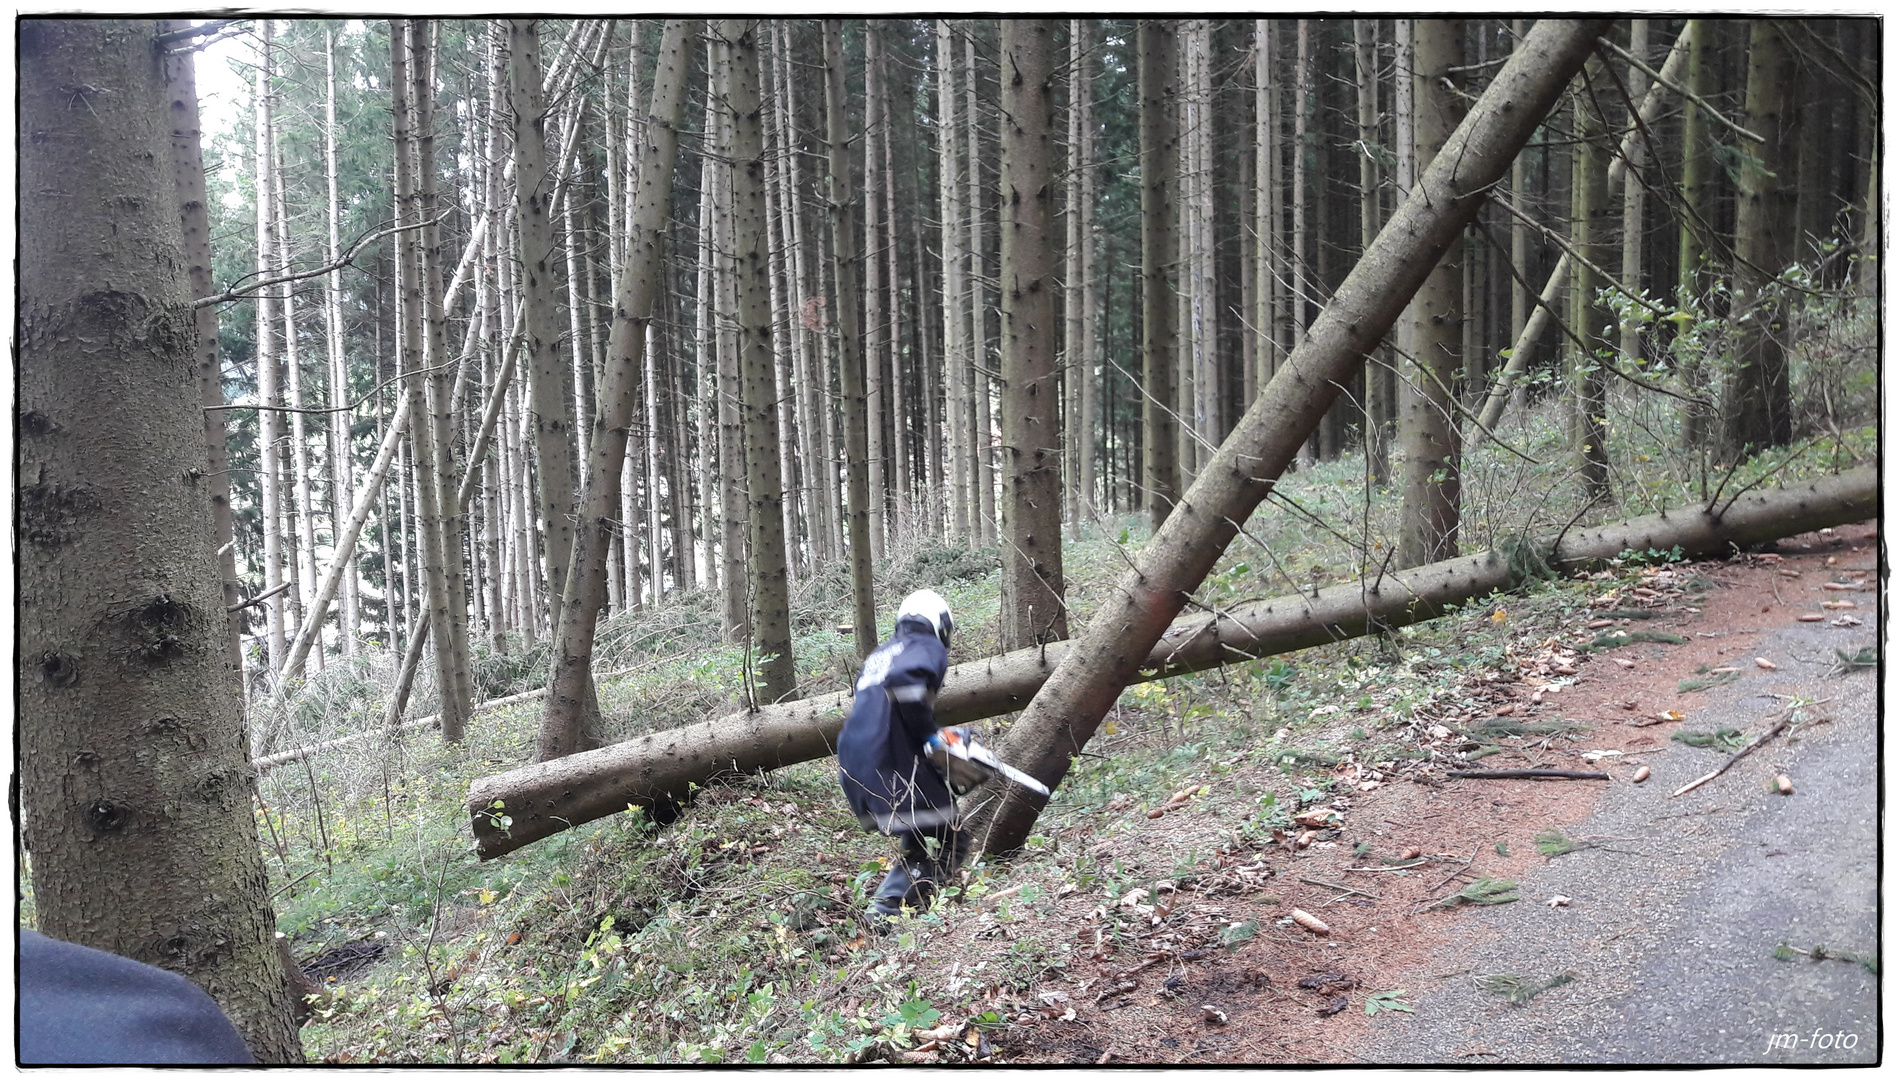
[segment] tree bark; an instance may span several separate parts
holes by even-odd
[[[1795,170],[1797,65],[1782,38],[1783,27],[1772,19],[1752,22],[1747,77],[1745,123],[1766,140],[1741,162],[1734,245],[1732,313],[1739,322],[1732,366],[1721,395],[1722,434],[1721,459],[1735,463],[1765,448],[1786,444],[1792,435],[1787,349],[1789,306],[1775,279],[1795,257],[1796,191],[1788,179]]]
[[[1136,568],[1105,600],[1074,650],[1011,731],[1003,755],[1051,786],[1058,783],[1140,663],[1296,454],[1296,449],[1389,328],[1418,286],[1466,224],[1568,82],[1607,22],[1546,19],[1537,23],[1520,50],[1503,69],[1344,283],[1293,354],[1136,561]],[[987,850],[1013,849],[1024,841],[1045,799],[1012,789],[975,816],[972,825]]]
[[[280,459],[281,415],[274,407],[282,404],[279,376],[280,362],[275,348],[278,301],[262,292],[255,299],[254,337],[259,405],[258,467],[263,556],[264,595],[273,593],[284,580],[285,562],[282,547],[282,485],[278,467]],[[272,118],[270,79],[273,67],[274,20],[260,20],[259,58],[254,78],[253,104],[255,113],[254,195],[257,206],[256,267],[260,279],[278,276],[276,217],[273,206],[271,138]],[[279,594],[265,608],[266,637],[265,652],[271,674],[280,671],[285,652],[284,601]]]
[[[647,334],[663,272],[660,246],[668,215],[686,77],[686,48],[696,29],[688,20],[668,20],[660,51],[651,112],[637,150],[640,160],[634,210],[615,300],[605,373],[580,503],[580,521],[558,627],[547,702],[538,742],[538,759],[544,761],[598,746],[598,705],[590,675],[597,622],[605,601],[606,563],[620,500],[620,481],[644,363]]]
[[[1176,267],[1178,247],[1174,222],[1178,175],[1177,72],[1177,27],[1172,20],[1145,19],[1138,27],[1138,74],[1140,101],[1141,266],[1143,501],[1155,533],[1169,516],[1181,489],[1177,445],[1176,385],[1177,355]]]
[[[879,642],[873,586],[869,428],[873,420],[866,400],[865,369],[860,323],[862,260],[857,246],[860,238],[851,191],[841,20],[824,20],[823,37],[826,68],[825,95],[828,147],[828,198],[833,246],[840,374],[846,432],[846,496],[848,557],[852,584],[853,632],[859,658],[867,657]]]
[[[938,173],[941,227],[939,251],[941,261],[942,363],[947,434],[946,445],[939,452],[947,461],[949,535],[951,539],[968,539],[978,511],[971,508],[974,484],[971,474],[970,423],[968,415],[969,337],[964,301],[966,264],[966,190],[962,177],[960,142],[963,133],[958,116],[952,23],[944,18],[937,21],[935,42],[938,110],[936,117]]]
[[[563,393],[563,373],[558,354],[557,292],[552,219],[554,179],[549,172],[546,149],[546,110],[542,84],[537,21],[510,19],[510,101],[515,142],[518,226],[520,237],[524,317],[527,321],[527,366],[538,480],[538,511],[543,533],[550,626],[557,626],[573,544],[572,420]]]
[[[1061,540],[1061,423],[1055,343],[1057,239],[1055,235],[1052,71],[1057,23],[1051,20],[1000,20],[1001,122],[1000,157],[1001,238],[1000,281],[1002,334],[1003,437],[1007,499],[1004,504],[1002,641],[1009,649],[1067,637]]]
[[[1376,19],[1356,19],[1353,24],[1358,141],[1359,250],[1369,249],[1381,224],[1376,158],[1370,148],[1382,145],[1378,134],[1380,121],[1378,101]],[[1364,443],[1370,477],[1379,484],[1387,481],[1390,474],[1389,442],[1393,419],[1387,406],[1392,396],[1387,385],[1394,376],[1389,363],[1367,364],[1366,370]]]
[[[1569,325],[1580,344],[1570,343],[1569,383],[1572,424],[1569,435],[1586,500],[1604,500],[1611,497],[1606,418],[1607,404],[1604,350],[1610,353],[1615,344],[1609,340],[1608,312],[1597,296],[1608,282],[1593,269],[1602,265],[1607,247],[1605,235],[1610,208],[1606,175],[1606,121],[1586,95],[1574,96],[1574,129],[1577,141],[1571,159],[1571,247],[1581,258],[1574,260],[1568,294],[1570,308]],[[1596,59],[1587,66],[1590,79],[1597,87],[1605,83],[1605,64]]]
[[[1402,515],[1398,564],[1405,568],[1453,557],[1459,545],[1461,447],[1453,406],[1453,389],[1461,369],[1463,329],[1461,257],[1464,245],[1458,240],[1431,271],[1403,315],[1410,326],[1404,336],[1408,355],[1400,359],[1401,442],[1404,450]],[[1413,19],[1413,69],[1397,71],[1397,78],[1414,80],[1412,135],[1416,172],[1425,173],[1442,149],[1463,111],[1451,84],[1463,60],[1464,23],[1460,19]]]
[[[42,932],[173,970],[202,986],[225,1010],[260,1063],[302,1062],[285,976],[276,953],[269,887],[255,825],[242,696],[229,668],[228,625],[211,529],[205,519],[207,459],[195,354],[199,339],[188,287],[157,24],[150,20],[46,19],[19,24],[18,487],[16,507],[20,823]]]
[[[1133,660],[1129,682],[1144,682],[1321,645],[1426,621],[1498,590],[1518,587],[1542,566],[1562,570],[1594,566],[1627,550],[1680,548],[1689,555],[1721,555],[1733,547],[1878,516],[1881,500],[1875,469],[1863,468],[1780,490],[1747,492],[1711,513],[1693,507],[1565,533],[1512,551],[1488,551],[1304,594],[1247,602],[1207,615],[1178,620]],[[674,728],[549,763],[529,765],[473,782],[467,801],[479,858],[490,859],[575,826],[636,806],[684,802],[694,785],[826,757],[831,754],[851,699],[845,691]],[[950,667],[935,707],[938,723],[962,725],[1016,710],[1029,703],[1080,645],[1058,641]]]
[[[227,623],[228,660],[230,673],[241,680],[243,668],[242,632],[246,619],[244,612],[230,610],[242,601],[235,559],[234,528],[230,500],[229,470],[217,309],[208,306],[194,309],[197,338],[195,353],[208,464],[204,485],[209,500]],[[182,235],[189,282],[193,297],[214,293],[209,219],[195,72],[195,51],[183,50],[165,54],[172,162],[180,206]],[[184,29],[190,24],[182,19],[161,22],[160,32]]]
[[[789,621],[783,490],[777,457],[780,443],[770,298],[766,216],[764,144],[757,41],[760,24],[754,20],[723,20],[720,31],[727,44],[727,95],[732,115],[732,202],[734,209],[738,347],[748,494],[752,637],[761,700],[773,703],[795,695],[796,680]]]

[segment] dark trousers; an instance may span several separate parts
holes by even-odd
[[[915,906],[926,904],[937,886],[946,882],[958,868],[968,849],[968,836],[955,825],[945,823],[934,828],[900,833],[901,856],[889,871],[875,895],[880,907],[893,909],[905,902]]]

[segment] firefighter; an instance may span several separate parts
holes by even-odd
[[[947,603],[935,591],[926,589],[909,594],[898,610],[894,635],[866,658],[849,715],[837,743],[840,778],[846,797],[865,830],[899,837],[902,849],[876,892],[866,915],[872,926],[881,927],[907,904],[921,908],[958,867],[968,843],[960,827],[956,805],[941,773],[925,759],[925,744],[938,731],[933,706],[947,668],[947,650],[953,626]]]

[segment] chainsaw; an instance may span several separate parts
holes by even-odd
[[[1003,762],[974,736],[973,732],[964,727],[948,727],[929,737],[924,751],[929,760],[944,776],[951,788],[959,795],[996,776],[1001,776],[1042,795],[1049,795],[1049,789],[1030,775]]]

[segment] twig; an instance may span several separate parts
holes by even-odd
[[[1683,786],[1671,794],[1670,798],[1678,796],[1709,782],[1722,774],[1741,759],[1778,734],[1791,724],[1793,716],[1788,714],[1764,734],[1749,745],[1735,752],[1719,768]]]
[[[1305,883],[1340,890],[1338,895],[1324,902],[1328,903],[1352,894],[1361,895],[1375,899],[1380,899],[1379,895],[1339,883],[1301,877],[1297,880]]]
[[[1446,774],[1452,778],[1487,779],[1588,779],[1609,780],[1610,776],[1606,772],[1534,768],[1530,769],[1481,770],[1451,770]]]
[[[227,613],[233,613],[257,605],[286,591],[295,583],[292,579],[282,583],[277,587],[241,603],[226,608]]]
[[[292,273],[281,277],[261,280],[242,287],[233,285],[220,293],[195,300],[192,305],[194,309],[248,298],[266,288],[322,276],[353,265],[353,261],[358,252],[368,244],[393,234],[415,230],[438,224],[447,219],[445,214],[433,221],[395,226],[360,238],[336,260],[324,266],[308,271]]]
[[[1765,144],[1765,138],[1746,129],[1724,115],[1698,95],[1671,79],[1666,78],[1643,61],[1610,42],[1602,41],[1602,45],[1629,62],[1635,65],[1661,85],[1702,107],[1708,115],[1741,136],[1756,143]]]
[[[1425,896],[1432,894],[1444,886],[1450,883],[1465,872],[1472,866],[1474,859],[1481,849],[1474,849],[1468,859],[1456,870],[1440,882],[1426,891]]]
[[[1345,872],[1392,872],[1407,869],[1426,864],[1429,860],[1425,858],[1421,858],[1414,861],[1397,865],[1385,867],[1344,867]]]

